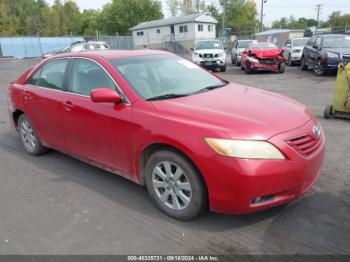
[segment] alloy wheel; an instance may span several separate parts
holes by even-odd
[[[26,119],[21,122],[20,130],[20,134],[25,147],[30,151],[32,151],[34,150],[37,143],[37,139],[35,135],[34,131],[31,125],[28,120],[27,121]]]
[[[166,206],[171,209],[176,211],[183,210],[187,208],[191,202],[192,196],[192,190],[191,185],[187,176],[183,170],[177,165],[169,161],[162,161],[155,166],[152,173],[152,184],[155,192],[160,201]]]

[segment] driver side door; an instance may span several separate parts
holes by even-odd
[[[102,66],[93,60],[82,58],[75,58],[73,62],[68,81],[68,93],[65,93],[63,101],[64,105],[64,114],[63,121],[67,136],[67,145],[70,153],[75,156],[92,163],[115,171],[122,174],[124,173],[131,174],[130,165],[132,158],[132,108],[113,79]],[[96,103],[91,101],[90,94],[91,90],[102,88],[114,88],[123,98],[123,102],[119,104],[107,103]]]

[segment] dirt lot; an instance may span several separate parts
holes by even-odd
[[[301,199],[283,208],[278,208],[255,214],[240,216],[228,216],[208,212],[198,219],[190,222],[180,222],[169,218],[158,211],[149,199],[145,189],[122,178],[105,172],[55,151],[40,157],[29,156],[22,149],[16,133],[9,128],[6,106],[6,89],[8,83],[33,64],[35,60],[0,60],[0,254],[197,254],[350,254],[350,121],[338,120],[326,120],[322,118],[324,106],[330,103],[335,80],[334,76],[316,77],[310,72],[302,72],[295,68],[287,68],[286,74],[259,74],[246,76],[239,68],[230,66],[223,77],[234,82],[255,86],[287,95],[308,105],[319,118],[326,134],[327,142],[327,155],[322,174],[312,189]]]

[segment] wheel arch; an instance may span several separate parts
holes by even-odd
[[[21,115],[24,114],[24,111],[19,109],[15,109],[12,113],[12,121],[15,128],[19,127],[18,126],[18,120]]]
[[[181,149],[177,146],[172,145],[172,144],[161,142],[155,142],[157,143],[150,144],[143,149],[140,154],[137,163],[137,173],[139,184],[144,185],[145,185],[145,174],[144,172],[147,161],[152,154],[158,151],[163,150],[167,150],[165,149],[171,150],[179,154],[185,158],[190,162],[200,175],[201,178],[205,187],[206,192],[208,193],[208,189],[207,184],[205,178],[200,170],[198,166],[192,158],[190,157],[188,152],[183,152],[186,150]]]

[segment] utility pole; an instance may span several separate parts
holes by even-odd
[[[199,0],[196,0],[196,12],[199,13]]]
[[[261,0],[261,22],[260,20],[261,24],[261,33],[264,29],[263,21],[264,11],[264,3],[268,2],[266,1],[268,0]]]
[[[320,13],[322,6],[322,4],[318,4],[315,6],[315,10],[317,11],[317,23],[315,33],[316,34],[319,27],[319,21]]]
[[[226,8],[226,0],[224,0],[223,6],[223,10],[222,23],[222,34],[224,32],[225,26],[225,22]]]

